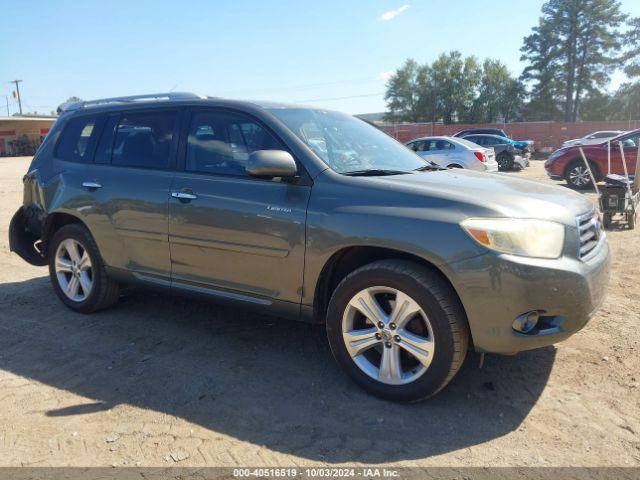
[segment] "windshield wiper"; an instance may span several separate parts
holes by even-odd
[[[396,170],[384,169],[365,169],[363,170],[357,170],[345,172],[342,172],[343,175],[352,176],[384,176],[395,175],[408,174],[413,172],[407,171]]]
[[[447,169],[435,164],[426,164],[426,165],[419,167],[413,171],[434,171],[445,170]]]

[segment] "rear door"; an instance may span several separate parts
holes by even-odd
[[[438,139],[431,139],[423,142],[422,150],[420,155],[441,166],[446,167],[449,162],[449,155],[450,151],[453,147],[449,142]]]
[[[442,139],[438,139],[430,142],[430,149],[433,153],[430,159],[440,165],[446,166],[455,161],[454,155],[455,149],[454,145],[450,142],[446,140]]]
[[[415,142],[411,145],[412,149],[422,157],[427,159],[443,167],[442,158],[438,158],[438,153],[435,148],[435,142],[432,140],[420,140]]]
[[[240,294],[257,302],[270,302],[274,299],[298,305],[301,299],[304,262],[306,210],[311,188],[308,184],[252,177],[244,170],[250,153],[256,150],[287,148],[262,122],[243,113],[224,109],[193,109],[189,114],[185,135],[180,147],[180,165],[171,189],[169,227],[173,284],[187,288],[205,288],[217,295],[235,298]]]
[[[141,277],[149,277],[169,281],[171,269],[168,235],[168,204],[169,190],[175,171],[175,158],[180,114],[179,109],[138,110],[110,115],[106,120],[103,133],[97,148],[91,172],[82,181],[87,195],[91,195],[96,203],[96,208],[105,220],[101,235],[103,255],[108,256],[107,263],[111,266],[126,269]]]

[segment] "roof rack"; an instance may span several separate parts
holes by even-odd
[[[196,94],[188,92],[169,92],[167,93],[162,93],[128,96],[99,99],[87,101],[73,102],[65,102],[58,107],[58,113],[65,111],[72,111],[93,106],[117,103],[131,103],[139,101],[152,100],[174,100],[197,99],[207,98]]]

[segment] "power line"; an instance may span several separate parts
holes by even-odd
[[[305,103],[325,101],[342,100],[357,98],[371,97],[384,95],[384,91],[380,93],[377,93],[358,95],[347,96],[341,97],[321,98],[301,100],[297,100],[293,103]]]

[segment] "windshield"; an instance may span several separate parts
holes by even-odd
[[[410,172],[432,164],[376,128],[357,118],[337,112],[302,108],[274,108],[269,110],[300,138],[317,155],[333,170],[340,173],[380,170]]]
[[[624,145],[628,146],[635,146],[637,140],[640,135],[640,129],[636,130],[628,131],[607,140],[613,143],[613,142],[618,141],[622,141]],[[626,141],[630,139],[633,145],[631,145]]]
[[[617,131],[603,131],[599,132],[596,132],[584,138],[591,139],[606,138],[610,138],[621,134],[623,132]]]

